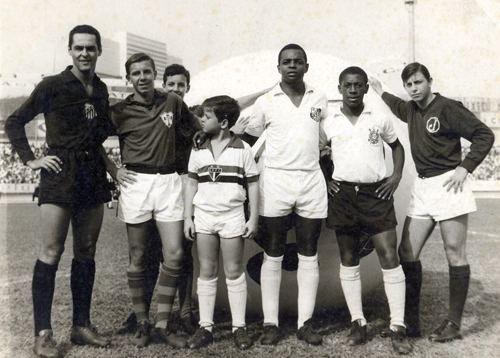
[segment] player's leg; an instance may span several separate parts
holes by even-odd
[[[322,224],[322,219],[310,219],[297,215],[296,231],[298,254],[299,261],[297,273],[298,291],[298,326],[297,337],[301,340],[303,340],[310,344],[317,345],[322,343],[322,337],[313,331],[311,319],[314,311],[319,280],[319,270],[317,250],[317,245],[321,230]]]
[[[71,288],[73,299],[73,326],[71,334],[71,342],[78,344],[89,344],[101,347],[104,347],[110,344],[110,340],[104,337],[100,336],[90,322],[90,311],[95,274],[95,263],[94,259],[95,255],[97,242],[103,219],[104,205],[101,204],[94,207],[86,208],[74,208],[71,221],[73,230],[73,247],[74,257],[72,262],[71,275]]]
[[[224,268],[232,319],[232,329],[234,341],[237,348],[241,350],[250,348],[252,345],[252,341],[248,335],[246,328],[246,323],[245,319],[247,298],[247,285],[246,276],[244,270],[244,262],[243,258],[245,239],[241,237],[235,237],[227,239],[221,239],[221,249],[223,257]]]
[[[182,267],[181,265],[183,253],[182,242],[184,240],[183,225],[183,220],[166,222],[156,219],[157,226],[161,237],[164,261],[161,265],[157,291],[158,302],[158,306],[155,325],[155,330],[164,342],[175,348],[182,348],[186,346],[186,340],[183,338],[174,334],[169,323],[177,289],[179,278],[182,273]]]
[[[467,214],[439,222],[445,250],[449,265],[449,310],[448,315],[445,321],[434,333],[429,336],[430,340],[438,342],[444,342],[459,338],[461,338],[460,329],[463,311],[467,296],[470,278],[470,267],[467,260],[466,253],[466,242],[468,222],[468,215]]]
[[[286,228],[286,217],[265,217],[261,216],[264,239],[264,258],[261,270],[261,288],[262,302],[264,317],[264,333],[260,344],[267,345],[276,345],[282,337],[282,333],[279,327],[278,313],[279,315],[279,300],[282,272],[282,265],[285,249],[287,231]]]
[[[406,330],[404,322],[406,281],[404,273],[397,254],[397,236],[395,228],[372,236],[372,240],[374,244],[382,269],[385,293],[387,297],[390,310],[390,333],[394,350],[401,354],[407,354],[411,351],[412,347],[407,340],[406,335]]]
[[[408,337],[420,337],[419,312],[420,298],[420,294],[422,282],[422,266],[419,258],[421,251],[431,234],[436,224],[434,220],[430,219],[426,219],[414,218],[407,216],[404,223],[401,242],[398,250],[401,264],[405,275],[406,284],[405,305],[405,321],[407,329],[406,333]]]
[[[53,334],[51,324],[51,311],[55,286],[55,281],[58,264],[63,253],[71,216],[71,208],[52,204],[42,204],[40,207],[42,224],[41,233],[42,235],[40,252],[34,268],[32,287],[32,292],[34,315],[35,339],[34,351],[37,356],[62,357],[62,355],[56,346],[56,342],[52,338]]]
[[[180,276],[178,291],[179,296],[180,316],[182,327],[189,335],[193,335],[197,328],[193,321],[192,312],[192,294],[193,278],[194,262],[192,254],[192,248],[193,242],[189,240],[183,240],[183,255],[182,264],[183,270],[181,278]]]
[[[213,319],[216,299],[218,277],[220,240],[218,236],[214,235],[197,232],[196,236],[196,240],[200,269],[200,276],[197,281],[197,290],[199,305],[199,309],[200,319],[199,323],[200,327],[192,337],[188,341],[188,346],[193,349],[197,349],[207,345],[213,342],[213,336],[212,332],[214,323]]]
[[[365,343],[367,339],[367,321],[363,314],[362,301],[362,285],[360,275],[360,271],[357,240],[360,233],[355,231],[340,230],[336,229],[336,236],[340,254],[341,262],[339,274],[342,288],[351,317],[352,325],[347,341],[348,345],[357,345]]]

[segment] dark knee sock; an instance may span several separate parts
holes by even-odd
[[[78,261],[73,258],[71,269],[71,289],[73,300],[73,326],[85,326],[90,320],[90,310],[95,274],[95,261]]]
[[[144,278],[145,282],[144,280],[145,299],[147,307],[147,311],[149,311],[154,293],[155,287],[156,286],[159,274],[159,268],[161,263],[160,260],[155,257],[149,257],[147,264],[147,272]]]
[[[463,311],[467,296],[470,278],[470,265],[466,265],[462,266],[449,266],[449,307],[448,320],[460,327],[462,318]]]
[[[193,260],[191,254],[191,249],[187,254],[185,250],[185,255],[184,260],[183,258],[182,274],[178,282],[178,288],[180,311],[180,317],[183,318],[190,317],[191,313],[191,301],[193,281]],[[189,255],[189,257],[185,256]]]
[[[405,275],[406,284],[405,307],[405,322],[409,328],[419,329],[419,312],[420,294],[422,282],[422,266],[420,261],[415,261],[411,262],[400,262]]]
[[[51,311],[53,298],[55,287],[55,282],[56,272],[58,268],[58,265],[49,265],[37,259],[34,270],[32,285],[32,293],[34,313],[35,335],[38,336],[39,332],[46,329],[51,329]]]

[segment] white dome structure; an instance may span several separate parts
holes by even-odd
[[[190,105],[203,102],[206,98],[224,94],[236,98],[250,94],[272,86],[280,81],[280,76],[277,70],[278,51],[265,51],[232,58],[209,68],[194,76],[191,81],[191,89],[185,99]],[[345,305],[339,278],[340,257],[334,231],[323,226],[318,245],[318,251],[320,266],[320,278],[316,306],[316,311]],[[395,206],[398,223],[397,232],[400,241],[401,233],[411,192],[411,185],[416,174],[410,152],[406,125],[394,117],[388,108],[373,90],[369,90],[364,99],[372,108],[386,114],[392,118],[396,132],[405,149],[405,165],[402,179],[395,195]],[[305,81],[326,94],[331,106],[339,106],[342,98],[338,91],[338,76],[343,69],[354,64],[330,55],[308,52],[309,71],[305,74]],[[284,269],[282,275],[280,302],[280,314],[297,315],[297,286],[296,271]],[[363,287],[363,293],[368,293],[383,282],[378,258],[375,252],[361,259],[361,276]],[[262,315],[260,285],[253,279],[255,272],[248,272],[249,265],[247,265],[248,300],[247,309],[248,314]],[[219,271],[217,306],[223,308],[229,308],[222,262]],[[262,248],[254,242],[246,241],[245,260],[250,260],[255,263],[255,258],[262,254]],[[392,172],[392,157],[390,148],[386,146],[388,173]],[[286,243],[293,243],[295,239],[294,230],[290,230]],[[198,267],[195,262],[195,278],[199,276]],[[196,256],[196,244],[192,252]],[[251,111],[251,107],[244,111]]]

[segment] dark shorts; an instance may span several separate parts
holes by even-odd
[[[329,196],[328,207],[328,214],[326,225],[328,228],[333,229],[338,233],[354,234],[361,233],[371,236],[393,229],[397,226],[397,221],[393,203],[395,199],[385,200],[378,197],[375,191],[384,181],[375,183],[365,184],[342,182],[339,183],[340,191],[333,196]]]
[[[58,173],[53,173],[41,168],[40,188],[38,205],[40,205],[48,203],[74,207],[85,208],[95,207],[111,200],[111,192],[107,179],[104,161],[97,149],[85,151],[79,151],[60,148],[50,148],[48,154],[58,156],[62,162],[62,171]]]

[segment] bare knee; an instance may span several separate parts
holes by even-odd
[[[218,277],[218,264],[214,262],[210,262],[204,261],[206,262],[200,262],[200,278],[203,280],[212,280]]]
[[[234,280],[238,278],[242,275],[243,271],[243,265],[236,263],[230,263],[224,265],[224,269],[226,278],[230,280]]]
[[[74,258],[79,261],[90,261],[94,260],[96,252],[96,240],[87,240],[89,241],[82,242],[74,245]]]
[[[47,245],[42,246],[39,258],[41,261],[46,263],[50,265],[53,265],[58,264],[65,249],[64,245],[56,244],[51,244]]]

